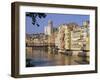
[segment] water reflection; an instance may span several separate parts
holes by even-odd
[[[57,50],[53,48],[52,48],[48,47],[50,48],[40,47],[27,47],[26,50],[26,67],[30,67],[41,66],[50,66],[65,65],[72,65],[85,64],[89,64],[89,57],[83,56],[72,55],[71,57],[71,55],[67,55],[64,53],[59,53],[58,50]],[[80,53],[78,51],[74,51],[71,53]]]

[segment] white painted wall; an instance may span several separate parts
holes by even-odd
[[[10,49],[11,45],[11,2],[16,1],[14,0],[1,0],[0,5],[0,80],[16,80],[16,79],[11,77],[10,74],[11,74],[10,72],[11,68],[10,70],[11,66],[11,47]],[[98,61],[99,73],[95,74],[87,74],[73,75],[57,76],[46,77],[30,78],[22,78],[17,80],[100,80],[100,61],[99,63],[100,59],[100,53],[99,55],[100,49],[98,52],[98,59],[99,57]],[[47,3],[63,4],[68,4],[85,5],[94,6],[98,6],[98,14],[100,14],[100,0],[15,0],[18,1],[24,1],[28,2],[28,1],[32,2]],[[99,28],[98,26],[98,36],[100,33],[100,27]],[[100,44],[100,37],[98,37],[98,44]],[[99,22],[100,20],[100,16],[98,16],[98,22]],[[98,24],[99,27],[100,26],[100,23],[98,23]],[[100,45],[97,46],[100,47]]]

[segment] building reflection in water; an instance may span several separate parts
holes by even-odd
[[[80,65],[85,64],[89,64],[89,57],[83,56],[71,55],[73,56],[69,55],[69,56],[64,53],[59,53],[58,50],[53,49],[55,48],[49,47],[50,48],[42,47],[26,47],[26,67],[33,67],[37,66],[35,67],[39,66],[37,67],[42,66],[54,66],[69,65],[78,65],[82,64]],[[73,51],[73,53],[79,53],[79,51]]]

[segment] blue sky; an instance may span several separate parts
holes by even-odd
[[[65,14],[52,14],[48,13],[46,14],[47,16],[46,17],[38,20],[38,22],[40,26],[38,27],[33,25],[32,23],[32,19],[30,17],[26,16],[26,33],[30,34],[35,33],[43,33],[44,31],[44,27],[48,25],[48,21],[50,20],[53,21],[53,27],[57,27],[61,24],[69,23],[73,22],[78,24],[78,25],[82,26],[82,23],[85,21],[89,20],[89,15],[79,15]]]

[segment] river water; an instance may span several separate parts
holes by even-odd
[[[50,50],[46,49],[48,48],[45,48],[41,47],[43,48],[37,47],[32,48],[34,47],[27,47],[26,50],[26,67],[35,67],[39,66],[37,67],[42,66],[54,66],[69,65],[76,65],[89,64],[88,60],[89,62],[89,57],[80,57],[76,55],[69,56],[63,53],[60,53],[56,51]],[[73,51],[73,53],[78,53],[78,51],[76,52],[77,51]]]

